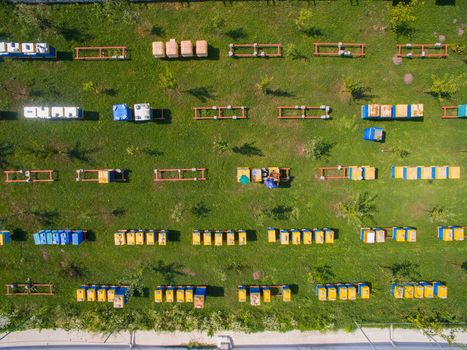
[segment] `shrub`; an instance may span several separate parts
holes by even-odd
[[[312,16],[313,14],[311,9],[304,8],[302,9],[301,9],[298,17],[295,21],[295,23],[297,27],[300,31],[305,32],[309,31],[312,26],[311,19],[312,21]]]
[[[305,56],[300,53],[300,52],[294,44],[287,44],[284,49],[284,53],[285,57],[287,57],[293,59],[293,60],[305,58]]]
[[[216,137],[213,141],[212,148],[214,152],[220,154],[225,152],[229,150],[230,148],[229,143],[223,140],[219,137]]]
[[[338,216],[341,216],[347,219],[348,223],[357,226],[363,225],[365,219],[372,219],[377,210],[374,202],[376,197],[376,196],[371,197],[368,192],[358,194],[354,197],[348,200],[342,201],[337,204],[337,208]]]
[[[191,208],[191,212],[195,217],[200,218],[206,218],[209,214],[211,211],[211,209],[203,202],[199,202]]]
[[[218,14],[215,14],[211,19],[206,27],[207,31],[212,32],[217,32],[222,29],[225,25],[225,19],[220,16],[222,15]]]
[[[453,218],[453,214],[451,213],[449,209],[446,208],[439,205],[437,205],[428,211],[429,216],[432,223],[445,223],[449,221],[449,220]]]
[[[319,137],[314,137],[305,145],[304,150],[305,157],[314,160],[318,160],[326,157],[329,156],[330,151],[332,147],[332,144],[325,141],[321,137],[317,136]]]
[[[159,77],[159,84],[163,89],[170,90],[175,90],[178,86],[178,84],[173,74],[169,69],[170,68],[166,68],[165,72],[160,74]]]
[[[412,24],[416,19],[415,15],[413,14],[416,1],[409,3],[399,3],[395,6],[391,7],[389,12],[390,18],[390,22],[391,30],[398,35],[408,35],[413,31]]]
[[[106,91],[105,90],[102,85],[92,81],[87,81],[89,82],[84,82],[82,86],[84,92],[91,92],[97,94],[101,94]]]
[[[430,88],[426,92],[437,98],[441,101],[445,99],[449,99],[459,91],[460,87],[465,86],[465,73],[458,76],[451,74],[445,73],[443,77],[438,77],[432,74],[432,84]]]
[[[273,79],[273,77],[265,76],[263,77],[262,77],[260,81],[256,84],[256,89],[261,93],[267,95],[270,91],[269,87]]]
[[[345,77],[344,79],[343,77],[344,87],[344,91],[349,94],[351,101],[355,101],[362,100],[368,98],[368,94],[371,90],[370,88],[366,86],[359,80],[355,79],[351,77]]]

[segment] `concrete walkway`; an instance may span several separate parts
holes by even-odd
[[[211,336],[205,333],[197,332],[176,332],[172,333],[166,332],[139,331],[132,333],[122,333],[106,335],[83,332],[59,330],[30,330],[0,335],[0,348],[26,348],[30,349],[44,347],[81,349],[90,347],[94,349],[107,348],[129,348],[131,343],[133,348],[146,348],[181,347],[191,344],[198,344],[209,345],[225,349],[234,348],[257,348],[322,349],[390,349],[438,349],[449,348],[442,338],[429,339],[420,331],[413,329],[395,329],[391,332],[390,328],[365,328],[348,334],[343,331],[321,333],[316,331],[306,332],[295,331],[283,333],[273,332],[254,333],[250,334],[238,332],[225,332]],[[456,335],[456,343],[467,345],[467,332],[461,332]]]

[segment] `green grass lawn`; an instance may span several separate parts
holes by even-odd
[[[48,298],[1,297],[0,308],[13,319],[8,327],[57,326],[98,328],[90,315],[95,308],[105,321],[101,328],[145,327],[157,329],[227,327],[255,330],[317,329],[352,326],[352,322],[400,322],[420,308],[430,315],[438,312],[443,320],[464,320],[466,307],[466,251],[463,242],[442,242],[436,238],[437,222],[430,222],[428,211],[439,204],[453,214],[449,224],[467,224],[466,159],[467,122],[441,119],[441,105],[467,103],[466,88],[444,103],[424,92],[431,85],[431,75],[460,74],[466,71],[465,58],[451,52],[448,59],[405,60],[400,66],[391,62],[398,43],[434,43],[442,33],[450,45],[467,43],[458,31],[467,21],[467,1],[457,0],[455,6],[437,6],[432,0],[421,3],[415,10],[417,18],[411,38],[398,38],[389,30],[388,1],[362,1],[356,6],[347,1],[289,2],[219,2],[128,5],[108,17],[109,8],[98,5],[70,5],[43,7],[0,6],[0,35],[13,41],[45,41],[56,47],[62,59],[55,61],[0,61],[0,111],[17,113],[26,104],[77,105],[99,117],[81,122],[58,122],[26,120],[21,116],[0,120],[1,164],[3,168],[57,169],[60,181],[49,184],[1,184],[0,215],[3,227],[16,232],[13,243],[0,249],[0,284],[26,281],[54,283],[56,296]],[[216,288],[216,296],[208,296],[205,310],[193,312],[190,305],[154,305],[150,297],[132,297],[124,310],[112,311],[110,305],[74,303],[75,290],[81,283],[116,283],[136,279],[140,272],[141,283],[151,292],[158,284],[205,284]],[[367,246],[359,241],[358,228],[336,215],[335,204],[364,191],[376,196],[377,213],[366,225],[410,225],[418,228],[417,243]],[[360,103],[351,103],[343,90],[343,77],[361,80],[374,103],[424,103],[424,122],[372,122],[360,120]],[[449,299],[396,301],[389,293],[394,264],[405,264],[415,280],[443,280],[449,288]],[[339,230],[334,246],[280,246],[267,243],[266,228],[272,226],[284,228],[331,227]],[[152,40],[208,39],[213,57],[207,60],[155,60],[150,53]],[[276,300],[257,309],[236,302],[236,286],[255,283],[295,285],[297,291],[289,305]],[[295,44],[305,59],[234,59],[227,57],[229,42]],[[116,247],[113,243],[113,231],[124,228],[164,228],[177,232],[180,239],[164,247]],[[236,182],[236,167],[290,166],[293,179],[289,187],[271,191],[260,185],[243,186]],[[368,281],[373,287],[370,301],[318,303],[314,290],[316,280],[330,283]],[[254,231],[257,238],[244,247],[192,247],[192,229],[241,228]],[[144,102],[171,111],[168,124],[135,124],[112,121],[111,104]],[[390,165],[460,165],[461,180],[401,181],[390,179]],[[91,229],[96,239],[77,247],[33,246],[32,233],[42,228],[68,228]],[[380,176],[376,181],[358,182],[342,180],[322,182],[317,179],[319,165],[375,165]],[[123,62],[73,62],[72,48],[87,45],[127,45],[131,59]],[[367,43],[367,58],[359,59],[312,57],[313,41]],[[333,120],[278,121],[276,105],[331,105]],[[128,168],[130,183],[103,185],[74,182],[76,168]],[[152,169],[167,167],[207,167],[209,181],[154,184]],[[192,106],[247,105],[249,120],[193,121]],[[333,144],[329,157],[316,161],[305,158],[300,150],[316,135]],[[296,29],[295,21],[302,7],[310,6],[319,36],[310,37]],[[383,125],[388,135],[384,145],[362,141],[364,127]],[[47,147],[62,150],[78,145],[80,160],[59,153],[43,159],[29,150]],[[179,84],[176,92],[161,89],[158,76],[169,68]],[[262,95],[254,87],[265,75],[273,78],[270,88],[283,93]],[[97,94],[83,91],[83,83],[92,81],[113,92]],[[254,156],[230,151],[245,144],[257,147]],[[269,209],[284,208],[282,218],[264,215]],[[229,145],[223,154],[214,146],[217,139]],[[405,73],[413,73],[414,81],[409,86],[402,81]],[[71,278],[66,267],[73,263],[80,272]],[[206,207],[204,218],[196,215],[192,207]],[[172,322],[176,317],[184,318],[185,327]],[[260,280],[254,281],[253,272],[259,272]],[[116,209],[122,209],[123,215],[111,214]]]

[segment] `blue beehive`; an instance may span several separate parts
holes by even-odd
[[[35,245],[39,245],[44,244],[41,242],[40,235],[39,233],[34,233],[33,236],[34,243]]]
[[[52,244],[55,245],[59,245],[60,243],[60,231],[58,230],[53,230],[52,233]]]
[[[63,230],[59,232],[60,236],[60,244],[63,245],[67,245],[71,244],[71,231],[69,230]]]
[[[129,106],[125,104],[116,104],[118,105],[113,105],[113,119],[116,121],[131,121],[132,117],[131,116],[131,112]]]
[[[72,243],[73,245],[77,245],[81,244],[84,240],[84,232],[81,230],[76,230],[72,232]]]
[[[52,244],[52,231],[48,230],[43,230],[41,234],[40,232],[41,238],[42,241],[43,239],[43,243],[41,244],[48,244],[48,245]]]

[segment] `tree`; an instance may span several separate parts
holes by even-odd
[[[162,88],[168,90],[173,90],[177,89],[178,85],[178,84],[173,73],[169,69],[167,66],[165,72],[161,73],[159,76],[159,83]]]
[[[395,6],[391,7],[389,12],[390,18],[390,22],[391,30],[398,35],[409,35],[413,31],[412,24],[416,19],[415,15],[413,14],[416,3],[415,0],[410,3],[406,3],[400,2]]]
[[[432,84],[430,88],[426,92],[437,98],[441,101],[445,99],[449,99],[459,91],[459,89],[465,85],[465,73],[458,76],[451,74],[445,73],[443,77],[438,77],[432,74]]]
[[[265,76],[263,76],[260,81],[256,84],[256,89],[261,93],[265,95],[267,95],[270,91],[269,87],[273,79],[273,77]]]
[[[338,216],[341,216],[347,219],[348,223],[357,226],[361,226],[367,218],[372,219],[377,210],[374,202],[376,197],[376,196],[371,197],[368,192],[358,194],[354,197],[344,201],[342,201],[337,204],[337,208]]]
[[[415,312],[413,312],[406,317],[407,320],[422,331],[426,335],[430,338],[436,336],[440,337],[446,341],[450,345],[454,344],[456,340],[455,335],[457,329],[454,327],[446,327],[451,323],[455,322],[453,315],[448,315],[444,316],[437,312],[431,315],[428,315],[425,310],[419,309]],[[458,330],[462,331],[462,327]]]

